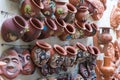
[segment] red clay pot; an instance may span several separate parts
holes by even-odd
[[[24,32],[26,33],[22,36],[22,40],[26,42],[30,42],[36,39],[41,35],[41,31],[43,30],[43,23],[41,22],[36,18],[30,18],[28,22],[28,26],[29,28],[27,32]]]
[[[12,18],[10,18],[4,21],[2,25],[1,32],[3,40],[7,42],[12,42],[18,40],[20,37],[21,39],[21,37],[24,33],[25,28],[27,27],[27,23],[26,23],[25,19],[20,16],[15,16]]]
[[[31,17],[39,17],[40,13],[40,10],[44,8],[43,4],[41,3],[43,2],[41,2],[38,0],[39,1],[35,0],[24,0],[21,5],[20,10],[21,13],[23,17],[26,17],[24,18],[29,19]]]

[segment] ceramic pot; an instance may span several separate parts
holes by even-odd
[[[44,8],[43,4],[41,3],[43,2],[41,2],[38,0],[39,1],[35,0],[23,0],[25,1],[21,2],[20,9],[20,11],[23,17],[27,19],[29,19],[31,17],[39,17],[40,14],[40,10]]]
[[[89,17],[89,14],[88,7],[84,6],[81,6],[77,9],[77,13],[75,15],[76,20],[79,22],[86,22],[88,17]]]
[[[44,39],[49,37],[52,36],[57,29],[57,27],[54,20],[49,18],[45,18],[44,23],[44,27],[41,33],[41,34],[38,39]]]
[[[43,66],[47,63],[51,56],[51,47],[52,49],[51,45],[46,42],[42,41],[38,40],[40,41],[36,41],[36,43],[34,47],[32,49],[31,53],[33,62],[34,62],[36,66],[41,67]]]
[[[55,2],[54,2],[50,0],[51,1],[46,0],[42,0],[42,2],[44,6],[43,10],[42,8],[41,11],[45,17],[50,18],[52,18],[54,15],[56,7]]]
[[[36,18],[30,18],[28,22],[29,29],[28,30],[22,37],[22,40],[26,42],[30,42],[36,39],[40,36],[41,32],[43,29],[43,23],[41,22]]]
[[[66,24],[65,29],[64,27],[64,32],[59,36],[58,36],[60,40],[64,41],[67,40],[72,39],[72,34],[75,34],[76,31],[74,26],[70,24]]]
[[[82,43],[78,42],[76,43],[77,55],[76,59],[77,63],[81,63],[86,61],[86,59],[85,59],[87,56],[87,49]]]
[[[64,67],[72,67],[74,64],[76,59],[77,51],[74,47],[70,46],[65,46],[65,49],[67,53],[67,55],[65,59],[64,65],[66,66]]]
[[[67,3],[62,1],[56,1],[56,7],[55,14],[56,18],[64,19],[67,15],[68,13],[68,9],[66,5],[67,5]]]
[[[10,18],[4,21],[2,25],[1,32],[3,40],[7,42],[12,42],[18,40],[20,37],[21,39],[21,37],[24,33],[27,27],[27,24],[25,20],[23,20],[25,19],[20,16],[15,16],[12,18]]]
[[[55,68],[59,67],[64,63],[65,57],[67,54],[64,48],[59,45],[55,44],[54,44],[51,58],[49,62],[49,64],[51,68]]]
[[[94,23],[90,23],[91,28],[92,26],[92,31],[90,35],[90,36],[94,36],[97,32],[99,30],[98,26]]]
[[[73,23],[73,22],[75,18],[75,14],[77,11],[77,9],[71,4],[69,3],[66,5],[68,9],[68,13],[64,20],[65,20],[65,22],[69,23]]]
[[[114,69],[115,71],[114,67],[111,66],[111,57],[107,56],[105,56],[104,59],[104,64],[100,69],[104,77],[104,80],[113,80],[111,78],[114,73]],[[108,75],[108,73],[109,73],[109,74]]]
[[[70,3],[76,7],[80,6],[80,1],[78,0],[69,0]]]
[[[98,35],[99,39],[101,44],[105,44],[111,42],[112,40],[112,36],[110,34],[110,27],[102,27],[102,33]]]
[[[65,21],[63,19],[59,19],[58,17],[58,19],[56,18],[54,19],[57,26],[57,30],[55,31],[54,35],[59,36],[64,32],[64,29],[66,25]]]

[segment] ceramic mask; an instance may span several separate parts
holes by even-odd
[[[12,79],[18,76],[20,72],[22,66],[21,65],[18,55],[16,51],[12,49],[7,49],[9,50],[4,51],[2,55],[1,56],[1,60],[6,63],[8,64],[6,65],[1,67],[2,72],[3,70],[3,75],[8,78],[11,79]]]
[[[23,70],[22,68],[22,73],[27,75],[28,74],[32,74],[34,72],[35,68],[34,64],[33,63],[31,58],[30,53],[26,48],[25,50],[23,50],[22,54],[19,54],[20,59],[22,66]]]
[[[63,56],[61,56],[55,53],[52,57],[50,62],[50,66],[53,68],[55,68],[59,67],[63,64],[65,57]]]
[[[37,66],[40,67],[44,66],[48,61],[50,57],[50,51],[47,51],[39,48],[35,48],[37,49],[34,49],[34,54],[35,56],[34,61]]]

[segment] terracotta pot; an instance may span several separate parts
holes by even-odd
[[[65,26],[64,31],[60,36],[58,36],[60,40],[64,40],[62,41],[72,39],[72,34],[75,34],[75,30],[76,31],[74,26],[70,24],[66,24],[66,28]]]
[[[41,35],[41,31],[43,30],[43,23],[38,20],[39,19],[34,18],[30,18],[28,22],[28,26],[29,28],[27,32],[22,36],[22,40],[26,42],[28,42],[32,41],[36,39]]]
[[[50,18],[52,18],[54,15],[56,7],[55,2],[54,2],[50,0],[51,1],[46,0],[42,0],[42,2],[44,6],[43,10],[42,8],[41,11],[45,17]]]
[[[57,26],[57,30],[55,31],[54,35],[59,36],[64,32],[64,29],[66,25],[65,21],[63,19],[59,19],[58,17],[58,19],[56,18],[54,19]]]
[[[57,29],[57,27],[54,20],[47,18],[44,20],[44,27],[41,33],[41,34],[38,39],[44,39],[49,37],[52,36]]]
[[[99,39],[101,44],[105,44],[111,42],[112,40],[112,36],[110,34],[110,27],[102,27],[102,33],[98,35]]]
[[[77,52],[77,51],[74,47],[70,46],[65,46],[65,49],[67,53],[67,57],[66,55],[65,62],[64,63],[65,67],[72,67],[75,63]]]
[[[35,63],[35,65],[39,66],[37,67],[42,67],[43,66],[47,63],[51,56],[51,47],[52,49],[51,45],[46,42],[42,41],[39,40],[38,42],[37,40],[35,45],[32,49],[31,53],[33,62]]]
[[[80,6],[80,1],[78,0],[70,0],[68,1],[76,7]]]
[[[3,40],[7,42],[12,42],[18,40],[20,37],[21,39],[21,37],[24,33],[26,27],[27,29],[27,24],[25,20],[20,16],[15,16],[12,18],[10,18],[4,21],[2,25],[1,32]]]
[[[111,66],[111,57],[107,56],[105,56],[104,59],[104,64],[100,69],[103,74],[104,78],[104,80],[113,80],[111,78],[114,73],[114,69],[115,71],[114,67]],[[109,74],[108,75],[108,73],[109,73]]]
[[[21,5],[20,10],[20,11],[23,17],[25,17],[27,19],[31,17],[39,17],[40,13],[40,10],[44,8],[43,4],[42,3],[42,2],[35,0],[25,0],[22,2],[21,3],[20,7]]]
[[[56,1],[56,7],[55,14],[56,18],[64,19],[67,15],[68,13],[67,3],[65,2],[60,1]]]
[[[77,11],[77,9],[71,4],[69,3],[66,5],[68,9],[68,13],[64,20],[65,20],[65,22],[69,23],[73,23],[75,19],[75,14]]]
[[[82,43],[78,42],[76,44],[77,53],[77,57],[76,58],[77,63],[81,63],[86,61],[85,56],[86,58],[87,49],[86,48]]]
[[[64,48],[59,45],[55,44],[54,44],[51,58],[49,62],[50,67],[53,68],[62,67],[60,66],[64,63],[65,57],[67,54]]]
[[[89,17],[89,14],[88,7],[84,6],[81,6],[77,9],[77,13],[75,15],[76,20],[79,22],[86,22],[88,17]]]

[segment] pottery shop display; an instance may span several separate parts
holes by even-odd
[[[57,44],[54,44],[52,52],[51,56],[52,55],[48,64],[51,65],[49,66],[53,68],[62,67],[60,66],[64,63],[65,57],[67,54],[64,48]]]
[[[21,14],[24,18],[29,19],[31,17],[39,17],[40,15],[40,10],[44,8],[43,3],[39,0],[23,0],[25,1],[22,0],[20,6],[20,10]]]
[[[35,70],[35,66],[31,58],[30,51],[28,49],[16,47],[13,47],[13,48],[18,54],[22,67],[21,73],[25,75],[29,75],[33,74]]]
[[[28,31],[24,33],[23,37],[22,35],[22,40],[26,42],[30,42],[36,39],[41,35],[41,31],[42,31],[44,27],[42,22],[36,18],[30,18],[28,21]]]
[[[1,67],[2,74],[9,79],[13,79],[17,77],[19,75],[20,71],[21,69],[22,71],[22,66],[20,61],[19,58],[19,57],[16,51],[12,49],[8,49],[4,51],[1,56],[1,61],[5,62],[6,64],[6,65]]]
[[[1,29],[1,35],[4,41],[9,42],[13,42],[17,40],[22,37],[22,36],[27,30],[25,29],[29,28],[26,26],[28,26],[25,20],[25,19],[20,16],[16,15],[18,16],[15,16],[11,18],[6,19],[3,23]]]
[[[100,69],[104,77],[104,80],[112,80],[112,78],[111,78],[114,73],[115,68],[111,66],[111,57],[107,56],[105,56],[104,59],[104,64]],[[108,73],[109,73],[109,74],[108,75]]]
[[[49,37],[53,35],[54,35],[54,33],[57,29],[57,27],[54,20],[49,18],[45,18],[44,23],[44,27],[41,33],[41,35],[37,38],[40,39],[44,39]]]

